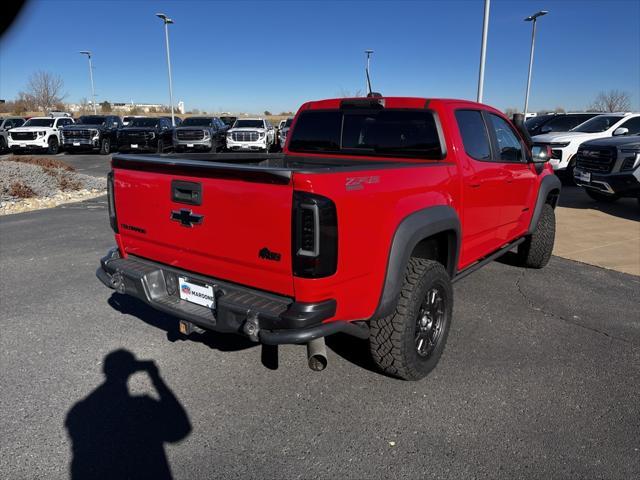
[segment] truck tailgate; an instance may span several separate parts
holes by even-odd
[[[242,169],[188,168],[121,162],[113,161],[114,194],[118,228],[125,254],[138,256],[197,273],[293,297],[293,283],[291,253],[292,183],[285,173],[271,174]]]

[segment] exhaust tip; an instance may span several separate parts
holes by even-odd
[[[316,371],[320,371],[324,370],[327,366],[328,362],[326,351],[325,341],[323,337],[312,340],[307,345],[307,349],[308,365],[311,370]]]
[[[328,362],[327,357],[323,355],[317,354],[309,357],[308,362],[309,368],[314,371],[323,371],[327,366]]]

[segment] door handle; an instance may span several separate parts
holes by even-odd
[[[481,185],[481,183],[479,182],[472,182],[468,185],[472,188],[479,188]]]
[[[194,205],[201,205],[202,201],[202,185],[199,183],[173,180],[171,185],[172,195],[172,199],[174,202],[183,203]]]

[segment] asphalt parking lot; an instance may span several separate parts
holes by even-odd
[[[67,478],[72,463],[87,478],[100,478],[122,467],[138,478],[168,464],[174,478],[540,478],[637,478],[640,474],[640,321],[638,317],[639,277],[554,257],[547,268],[537,271],[510,266],[508,257],[457,283],[454,322],[443,360],[426,380],[410,384],[374,372],[365,343],[341,336],[329,340],[329,368],[320,374],[307,368],[304,347],[282,346],[276,354],[237,337],[215,334],[178,336],[176,320],[104,288],[94,276],[99,258],[113,243],[104,197],[47,210],[0,217],[0,303],[2,310],[0,345],[1,382],[0,423],[2,433],[1,478]],[[109,169],[103,158],[65,155],[83,173],[101,174]],[[158,372],[147,363],[133,363],[124,348],[138,359],[154,361]]]

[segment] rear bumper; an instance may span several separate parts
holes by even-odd
[[[104,285],[121,293],[138,298],[156,309],[193,323],[208,330],[241,334],[265,344],[299,344],[334,333],[343,332],[366,339],[369,331],[366,327],[343,321],[321,323],[335,315],[337,301],[330,299],[316,303],[305,303],[295,302],[290,298],[276,295],[185,271],[136,257],[120,258],[118,251],[114,248],[101,261],[101,265],[95,274]],[[181,276],[213,287],[216,303],[215,310],[180,299],[178,291],[170,292],[166,281]]]

